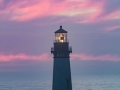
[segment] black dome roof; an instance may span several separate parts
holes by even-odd
[[[68,32],[63,29],[62,30],[62,26],[60,26],[60,29],[54,32],[57,33],[66,33]]]

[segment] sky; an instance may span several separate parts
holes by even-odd
[[[100,68],[101,73],[107,72],[110,73],[120,73],[117,68],[120,68],[120,39],[119,41],[120,35],[120,0],[0,0],[0,72],[13,72],[15,71],[19,72],[26,71],[24,72],[34,71],[38,72],[47,71],[51,72],[53,60],[53,56],[50,52],[52,45],[53,47],[53,42],[55,38],[54,32],[60,28],[60,25],[62,25],[64,29],[68,31],[68,37],[70,44],[73,48],[73,52],[71,55],[71,66],[75,73],[77,73],[78,68],[82,68],[80,73],[88,72],[91,67],[91,70],[96,71]],[[111,68],[112,72],[108,70]],[[101,72],[105,69],[106,71]],[[97,70],[93,69],[97,68]],[[89,73],[93,73],[92,71]]]

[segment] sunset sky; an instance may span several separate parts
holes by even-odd
[[[20,71],[41,70],[43,63],[48,68],[52,66],[52,60],[53,55],[51,55],[50,51],[53,44],[54,36],[55,38],[54,32],[60,28],[59,26],[62,25],[64,29],[68,31],[68,37],[70,44],[73,48],[73,52],[71,55],[71,61],[74,63],[72,67],[77,68],[76,65],[80,68],[77,62],[87,62],[85,61],[92,62],[97,62],[96,67],[99,62],[99,65],[103,65],[103,63],[109,67],[113,66],[111,63],[116,63],[120,62],[120,0],[0,0],[0,72],[16,71]],[[91,67],[92,64],[88,65]],[[117,65],[114,64],[113,67]],[[108,64],[105,63],[108,62]]]

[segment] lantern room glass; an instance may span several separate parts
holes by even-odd
[[[62,43],[67,42],[67,33],[56,33],[55,36],[55,42]]]

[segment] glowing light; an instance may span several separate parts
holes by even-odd
[[[63,43],[65,38],[63,34],[59,34],[58,39],[58,41]]]

